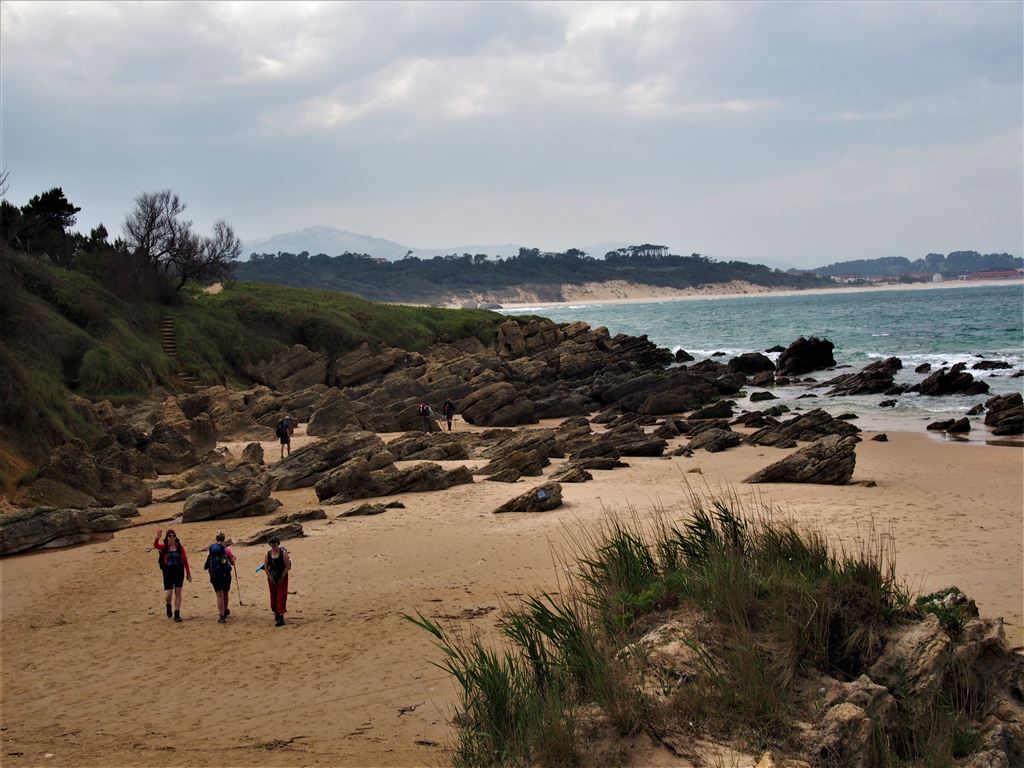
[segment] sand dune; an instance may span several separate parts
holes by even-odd
[[[497,505],[541,481],[537,477],[511,485],[483,481],[437,493],[401,495],[406,506],[375,517],[307,522],[305,539],[285,543],[295,558],[287,627],[274,628],[263,578],[254,574],[264,547],[238,548],[241,599],[233,593],[230,623],[218,625],[215,600],[201,566],[201,550],[221,527],[236,541],[262,527],[262,518],[175,526],[192,554],[194,582],[186,586],[182,625],[165,619],[155,553],[148,550],[159,519],[175,515],[181,504],[153,504],[131,530],[77,548],[8,558],[2,562],[3,765],[136,766],[219,765],[441,765],[456,691],[450,678],[429,663],[440,658],[423,632],[404,621],[401,614],[419,612],[432,617],[466,616],[466,625],[488,632],[503,605],[537,589],[558,590],[563,579],[555,555],[564,551],[567,536],[598,527],[608,514],[685,515],[690,486],[762,501],[799,521],[822,527],[843,546],[856,547],[872,528],[894,535],[899,572],[917,589],[955,584],[976,599],[983,614],[1005,616],[1013,645],[1022,643],[1024,496],[1020,448],[946,444],[920,434],[891,434],[889,443],[860,443],[855,481],[874,480],[877,486],[741,486],[740,479],[786,453],[774,448],[747,447],[689,458],[628,459],[631,468],[595,473],[594,482],[564,486],[565,508],[541,515],[492,515]],[[317,505],[312,488],[276,493],[289,512]],[[274,461],[278,447],[267,443],[267,458]]]

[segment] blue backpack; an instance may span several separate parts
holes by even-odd
[[[204,567],[210,572],[211,581],[221,581],[230,577],[232,572],[232,567],[226,551],[226,547],[219,543],[215,543],[210,546],[206,563]]]

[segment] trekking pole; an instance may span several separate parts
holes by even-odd
[[[238,597],[239,605],[245,607],[241,597],[240,590],[240,580],[237,569],[237,565],[233,564],[233,569],[235,573],[236,587],[236,594]]]

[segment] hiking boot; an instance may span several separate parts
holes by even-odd
[[[275,614],[275,626],[282,626],[285,624],[284,617],[282,614]]]
[[[223,615],[218,617],[218,623],[226,623],[226,616]]]
[[[226,618],[227,617],[231,615],[230,609],[225,609],[224,617]]]
[[[180,612],[176,610],[173,614],[173,620],[176,622],[182,622],[181,615],[180,617]]]
[[[166,610],[166,614],[168,618],[171,618],[173,614],[172,613],[172,609],[170,603],[166,603],[168,604],[165,604]]]

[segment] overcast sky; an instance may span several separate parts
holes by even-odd
[[[374,235],[420,247],[515,242],[551,249],[608,241],[649,241],[723,258],[766,259],[808,266],[844,259],[970,249],[1022,253],[1024,246],[1022,2],[635,4],[48,3],[4,1],[1,6],[2,164],[11,172],[8,199],[17,204],[55,185],[81,208],[80,230],[102,221],[114,233],[137,193],[170,187],[183,196],[199,229],[225,217],[247,241],[318,224]]]

